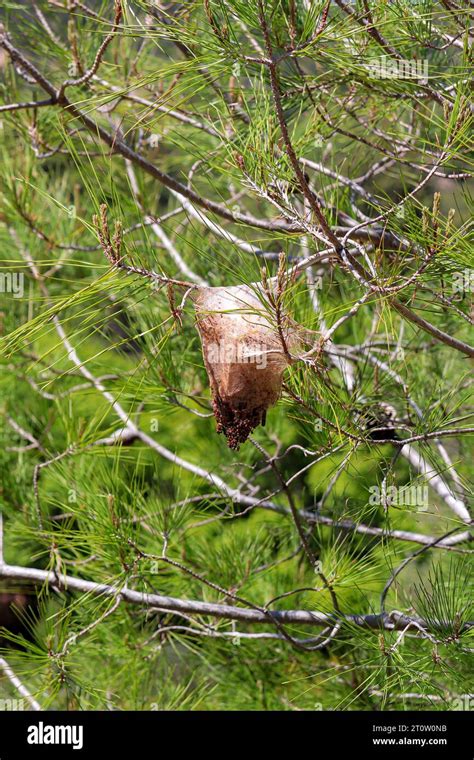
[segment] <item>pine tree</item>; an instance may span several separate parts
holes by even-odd
[[[473,709],[470,689],[473,624],[470,497],[472,468],[472,258],[473,122],[471,94],[472,50],[469,3],[428,0],[209,0],[171,4],[141,0],[4,0],[0,14],[1,270],[0,706],[27,709],[315,710]]]

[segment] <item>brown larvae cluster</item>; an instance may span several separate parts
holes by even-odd
[[[295,343],[295,330],[289,327],[277,329],[263,292],[246,286],[200,288],[194,298],[198,329],[201,339],[204,359],[213,397],[213,406],[217,424],[217,432],[225,434],[230,448],[237,450],[259,424],[265,424],[266,410],[278,400],[281,392],[283,373],[289,362],[288,352]]]

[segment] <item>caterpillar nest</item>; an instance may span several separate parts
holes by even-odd
[[[259,291],[246,286],[199,288],[194,297],[197,327],[201,340],[204,360],[210,384],[218,433],[224,433],[230,449],[237,449],[257,426],[265,423],[267,409],[277,402],[280,395],[284,370],[291,361],[289,353],[297,344],[297,330],[287,317],[281,317],[277,322],[263,290]]]

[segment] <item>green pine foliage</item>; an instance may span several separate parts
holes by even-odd
[[[184,710],[381,710],[472,709],[473,605],[469,507],[472,495],[472,381],[473,201],[472,36],[469,31],[469,3],[428,0],[210,0],[163,4],[146,0],[38,0],[32,3],[4,0],[0,14],[0,405],[0,493],[4,563],[0,562],[0,654],[43,709]],[[231,450],[217,427],[192,301],[195,286],[261,285],[281,281],[282,317],[300,328],[301,341],[284,376],[281,398],[238,451]],[[326,614],[326,626],[276,618],[273,611]],[[19,695],[0,665],[0,704]],[[220,605],[220,614],[192,611],[192,602]],[[277,330],[279,313],[262,297],[262,309]],[[235,619],[232,610],[253,610],[258,621]]]

